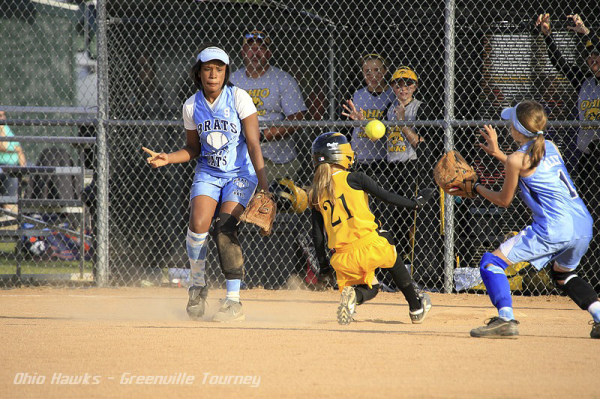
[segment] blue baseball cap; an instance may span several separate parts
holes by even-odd
[[[506,108],[501,112],[501,118],[505,120],[510,120],[514,128],[520,133],[528,137],[535,137],[540,134],[543,134],[544,131],[532,132],[525,128],[520,122],[517,117],[517,109],[520,103],[515,106],[516,107]]]
[[[223,50],[217,47],[208,47],[201,51],[197,56],[197,61],[206,62],[213,60],[219,60],[229,66],[229,57],[227,53]]]

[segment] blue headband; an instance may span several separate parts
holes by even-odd
[[[502,109],[501,118],[505,120],[510,120],[514,128],[520,133],[528,137],[535,137],[538,135],[543,134],[543,131],[533,132],[530,131],[523,126],[518,119],[516,110],[520,103],[514,107]]]

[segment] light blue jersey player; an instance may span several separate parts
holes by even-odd
[[[225,86],[216,102],[211,105],[201,93],[196,94],[186,101],[184,108],[184,119],[187,130],[194,126],[201,144],[201,151],[195,171],[196,173],[190,194],[190,200],[199,195],[207,195],[219,202],[234,201],[246,207],[258,183],[257,177],[248,152],[246,140],[240,118],[245,117],[248,112],[255,113],[256,110],[249,95],[244,91],[234,86]],[[238,111],[237,103],[241,104]]]
[[[481,275],[491,300],[498,310],[499,316],[493,318],[484,326],[471,330],[471,336],[493,338],[518,336],[518,322],[514,318],[510,288],[505,270],[508,266],[519,262],[528,261],[539,271],[552,261],[551,275],[556,287],[565,292],[581,309],[589,311],[593,318],[591,338],[600,338],[600,304],[597,294],[591,285],[576,274],[575,270],[587,250],[592,237],[592,217],[578,194],[555,144],[544,139],[547,117],[542,106],[535,101],[524,101],[514,107],[503,110],[502,118],[511,122],[511,136],[520,146],[519,150],[508,156],[502,152],[498,146],[496,130],[487,124],[481,132],[487,143],[478,146],[504,164],[506,173],[503,187],[500,192],[490,190],[475,182],[475,191],[498,206],[509,207],[519,186],[521,197],[533,213],[533,223],[518,234],[500,245],[494,252],[484,254],[480,263]]]
[[[186,247],[190,264],[192,284],[188,292],[189,299],[186,309],[190,318],[194,320],[203,319],[208,291],[205,278],[208,230],[213,223],[212,235],[215,241],[222,271],[226,279],[227,296],[212,320],[220,322],[242,321],[245,317],[240,300],[240,287],[244,272],[244,260],[238,237],[238,220],[257,186],[264,190],[269,190],[261,149],[257,110],[249,94],[229,83],[230,68],[229,57],[223,49],[212,43],[206,43],[201,47],[191,71],[192,78],[199,91],[187,100],[183,107],[183,118],[186,131],[186,146],[177,151],[167,154],[144,149],[151,156],[146,160],[154,169],[172,163],[183,163],[199,157],[190,194],[191,211],[186,241]]]
[[[531,248],[529,253],[520,253],[517,245],[509,249],[508,245],[501,247],[506,256],[514,263],[527,260],[540,271],[551,259],[551,253],[538,258],[537,255],[546,252],[551,244],[560,246],[559,251],[563,251],[565,238],[570,236],[574,240],[589,240],[592,236],[592,218],[588,210],[578,194],[566,168],[561,155],[553,142],[545,140],[544,155],[534,173],[528,176],[523,176],[519,179],[520,197],[531,210],[533,214],[533,224],[527,229],[546,242],[538,248]],[[581,256],[575,264],[565,257],[566,253],[562,252],[555,260],[563,266],[575,268]],[[518,151],[526,154],[535,141],[531,141],[521,147]],[[521,241],[516,236],[508,242]],[[587,246],[582,249],[584,253]]]

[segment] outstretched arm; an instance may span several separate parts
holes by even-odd
[[[359,120],[365,120],[364,114],[364,110],[361,108],[357,110],[352,99],[351,101],[351,99],[346,102],[346,104],[342,104],[343,107],[345,111],[342,111],[342,115],[348,117],[354,121]]]
[[[175,152],[167,154],[165,153],[157,153],[145,147],[142,147],[143,152],[144,151],[151,156],[147,158],[147,163],[156,168],[175,163],[183,163],[195,158],[200,154],[200,144],[198,134],[196,130],[190,130],[186,129],[186,146]]]
[[[578,91],[586,75],[581,69],[574,65],[569,63],[563,56],[557,46],[551,31],[550,20],[550,16],[548,13],[539,15],[536,24],[545,37],[545,42],[547,46],[547,50],[548,56],[553,66],[565,76],[570,82],[573,87]],[[581,20],[578,15],[570,15],[567,17],[573,19],[575,26],[569,27],[569,29],[586,36],[589,34],[589,29],[587,29]]]
[[[505,178],[502,190],[499,192],[491,190],[479,184],[475,188],[476,191],[495,205],[506,208],[512,203],[518,186],[519,177],[523,161],[524,153],[520,152],[516,152],[508,156],[506,161]]]
[[[420,208],[424,204],[431,198],[435,190],[425,189],[421,190],[421,195],[413,200],[388,191],[379,186],[375,181],[365,174],[361,172],[353,172],[348,175],[347,181],[350,187],[356,190],[362,190],[384,202],[398,207],[402,207],[412,209]]]

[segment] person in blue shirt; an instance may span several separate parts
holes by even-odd
[[[544,139],[544,133],[547,123],[547,116],[542,105],[534,101],[523,101],[516,106],[502,110],[502,118],[510,121],[510,134],[520,148],[508,156],[499,148],[496,130],[489,125],[485,125],[481,133],[486,142],[478,145],[488,154],[496,158],[505,165],[505,180],[500,192],[490,190],[477,183],[474,188],[477,193],[498,206],[509,207],[518,188],[522,199],[533,213],[533,222],[517,235],[504,242],[493,252],[484,254],[480,262],[481,275],[491,300],[498,311],[498,317],[493,317],[484,326],[471,330],[470,336],[494,338],[518,336],[518,323],[514,317],[509,283],[504,271],[509,265],[526,261],[539,270],[551,263],[551,276],[556,287],[567,294],[581,309],[589,311],[593,318],[591,338],[600,338],[600,304],[597,294],[589,283],[578,276],[575,270],[588,249],[593,233],[591,216],[575,187],[557,147],[553,142]]]
[[[190,193],[191,211],[186,246],[191,268],[192,285],[188,292],[187,312],[191,319],[201,319],[204,315],[206,298],[208,294],[205,278],[205,261],[207,249],[207,238],[210,226],[214,222],[211,234],[215,240],[221,267],[226,279],[227,292],[226,299],[212,320],[221,322],[240,321],[246,319],[240,301],[240,285],[244,274],[242,250],[238,238],[238,222],[240,217],[257,187],[267,192],[268,186],[263,156],[261,150],[257,110],[249,94],[229,82],[230,68],[230,58],[222,48],[213,43],[206,43],[198,50],[197,61],[190,72],[198,92],[186,101],[183,107],[183,116],[186,133],[186,145],[174,153],[159,153],[143,148],[150,156],[146,160],[154,169],[168,164],[188,162],[199,157]]]

